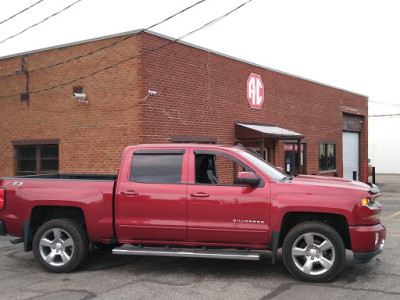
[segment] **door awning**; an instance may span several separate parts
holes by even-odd
[[[235,137],[242,140],[251,139],[258,139],[264,137],[264,138],[285,139],[294,139],[298,140],[304,138],[302,134],[292,131],[273,125],[256,124],[246,123],[235,123]]]

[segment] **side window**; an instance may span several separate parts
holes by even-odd
[[[154,154],[150,153],[141,153],[134,153],[133,157],[130,177],[130,181],[145,183],[181,183],[181,178],[183,154],[165,153],[158,153]]]
[[[195,173],[196,183],[205,184],[235,185],[237,184],[236,181],[238,172],[244,171],[248,171],[252,172],[252,170],[245,165],[240,162],[234,160],[233,158],[225,154],[211,153],[209,154],[195,154],[196,174]]]

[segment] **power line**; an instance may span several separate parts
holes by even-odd
[[[17,33],[1,41],[0,40],[0,44],[4,43],[4,42],[13,38],[23,33],[32,28],[33,28],[42,23],[59,14],[68,9],[82,0],[78,0],[73,3],[69,5],[61,10],[47,17],[41,21],[32,25]]]
[[[52,90],[61,87],[65,86],[70,84],[87,78],[95,75],[106,70],[116,67],[126,62],[148,54],[154,52],[177,42],[203,29],[212,25],[233,13],[241,8],[253,0],[248,0],[220,17],[216,18],[200,27],[180,37],[162,45],[152,49],[150,49],[137,55],[127,58],[116,63],[103,68],[86,75],[80,77],[51,87],[34,91],[29,91],[29,94],[35,94]],[[12,95],[0,96],[0,98],[7,98],[17,96],[21,94],[14,94]]]
[[[388,114],[374,115],[370,115],[367,117],[395,117],[400,116],[400,112],[399,114]]]
[[[170,16],[165,19],[154,24],[131,35],[129,35],[119,40],[104,46],[91,51],[86,53],[69,59],[56,63],[43,67],[38,68],[36,69],[30,70],[27,72],[33,72],[48,69],[54,67],[71,62],[72,61],[86,57],[95,53],[113,46],[118,44],[131,38],[141,33],[151,29],[161,24],[194,7],[208,0],[200,0],[192,5]],[[9,74],[1,76],[0,77],[0,78],[9,77],[21,74],[22,73],[12,73],[14,74]]]
[[[400,104],[389,103],[385,102],[387,103],[384,102],[372,101],[371,100],[368,102],[372,103],[381,104],[395,106],[399,106],[400,108]]]
[[[0,22],[0,25],[6,22],[19,15],[40,3],[45,0],[41,0],[39,1],[38,1],[30,6],[15,14],[4,20]]]

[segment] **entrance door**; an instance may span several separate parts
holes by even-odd
[[[285,166],[285,172],[288,174],[293,175],[302,174],[306,174],[304,158],[305,158],[305,144],[301,144],[301,155],[300,159],[301,163],[300,169],[299,170],[298,163],[298,144],[296,143],[286,143],[284,144]]]
[[[349,179],[353,179],[353,172],[356,172],[356,179],[359,180],[359,169],[360,171],[359,164],[359,133],[353,132],[343,132],[343,177]]]

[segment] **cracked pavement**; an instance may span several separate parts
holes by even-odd
[[[51,274],[42,269],[35,260],[32,252],[24,252],[21,245],[11,245],[11,237],[0,237],[0,299],[159,299],[276,299],[357,299],[400,299],[400,293],[400,213],[400,182],[400,175],[377,175],[377,182],[382,192],[381,201],[384,207],[381,220],[387,228],[387,240],[383,253],[374,258],[370,264],[360,267],[353,266],[351,252],[347,252],[346,266],[342,274],[331,283],[313,284],[298,281],[291,277],[284,267],[280,254],[275,265],[270,264],[271,258],[268,252],[262,253],[262,261],[237,261],[185,258],[125,256],[114,256],[109,251],[99,250],[93,251],[84,265],[76,272],[65,274]]]

